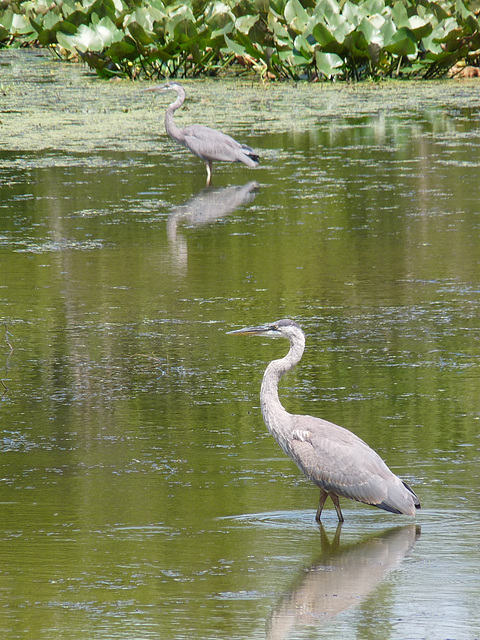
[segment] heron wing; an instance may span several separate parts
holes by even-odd
[[[295,416],[293,435],[290,444],[292,457],[308,478],[327,491],[342,496],[398,513],[404,513],[412,515],[415,511],[415,500],[419,503],[413,491],[400,480],[388,467],[379,455],[362,440],[350,431],[332,423],[310,416]]]
[[[217,130],[201,125],[192,125],[183,129],[184,143],[187,148],[195,155],[208,162],[216,161],[237,162],[241,162],[253,167],[258,163],[258,157],[249,146],[241,144],[231,137]]]

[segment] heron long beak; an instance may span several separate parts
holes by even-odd
[[[165,84],[161,85],[156,85],[152,87],[148,87],[139,91],[143,92],[158,91],[166,90],[170,88],[168,84]]]
[[[262,325],[253,327],[248,327],[237,330],[227,332],[227,334],[232,335],[262,335],[271,330],[271,324]]]

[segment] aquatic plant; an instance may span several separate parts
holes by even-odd
[[[213,75],[230,72],[259,74],[265,78],[321,79],[338,77],[345,79],[377,78],[386,76],[413,75],[429,78],[441,75],[460,62],[478,66],[480,55],[480,28],[474,4],[468,0],[413,1],[409,0],[365,0],[358,2],[347,0],[240,0],[171,2],[159,0],[54,0],[49,6],[42,0],[19,2],[4,0],[0,4],[0,43],[17,46],[35,42],[47,47],[63,59],[82,59],[103,78],[119,75],[154,77]]]

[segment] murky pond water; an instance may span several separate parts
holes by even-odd
[[[1,404],[0,635],[5,640],[196,638],[473,640],[480,637],[480,430],[480,247],[479,243],[480,87],[472,82],[344,87],[187,82],[188,109],[178,114],[178,121],[211,123],[259,149],[263,161],[255,171],[235,164],[215,167],[213,190],[206,190],[203,164],[165,138],[161,117],[168,98],[146,99],[134,84],[99,82],[80,67],[55,63],[39,52],[0,52],[0,321]],[[338,531],[334,510],[326,512],[322,529],[314,521],[317,493],[267,434],[259,412],[259,385],[266,362],[285,353],[286,344],[227,336],[228,329],[293,316],[307,331],[307,348],[301,365],[282,383],[282,399],[289,410],[321,416],[350,428],[376,449],[396,472],[413,486],[423,503],[416,522],[344,500],[345,525]]]

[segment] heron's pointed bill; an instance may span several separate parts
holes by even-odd
[[[274,324],[267,324],[253,327],[247,327],[237,330],[227,332],[227,334],[232,335],[256,335],[272,337],[276,337],[278,333]]]
[[[142,92],[160,91],[169,89],[170,88],[169,83],[161,85],[157,85],[150,87],[145,88],[140,90]]]

